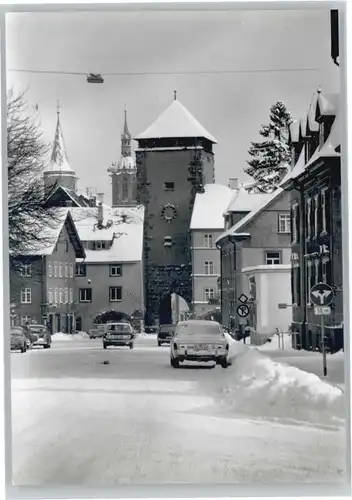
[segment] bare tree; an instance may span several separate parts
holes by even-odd
[[[7,144],[9,235],[10,263],[10,270],[15,270],[21,265],[24,255],[30,255],[33,250],[40,245],[45,245],[45,239],[50,239],[50,229],[59,224],[57,209],[44,207],[44,195],[43,172],[49,147],[44,141],[40,132],[37,117],[30,114],[24,93],[16,95],[10,90],[7,100]],[[48,228],[47,236],[43,228]]]

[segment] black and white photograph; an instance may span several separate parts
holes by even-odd
[[[51,488],[61,486],[96,488],[179,485],[226,485],[255,487],[300,485],[312,494],[316,484],[331,492],[349,484],[348,444],[349,406],[346,369],[350,349],[344,341],[344,213],[345,97],[342,82],[342,11],[326,3],[307,6],[297,4],[250,6],[193,6],[88,9],[16,10],[5,15],[8,241],[9,278],[5,354],[9,358],[11,391],[11,474],[14,487]]]

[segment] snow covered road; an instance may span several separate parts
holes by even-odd
[[[57,342],[47,351],[37,350],[23,354],[12,353],[13,472],[15,485],[40,485],[53,486],[58,484],[112,486],[120,484],[189,483],[215,483],[344,482],[345,457],[343,429],[328,430],[307,425],[285,425],[279,422],[261,420],[257,414],[242,416],[225,410],[217,397],[216,386],[221,387],[231,370],[191,366],[174,370],[169,365],[168,348],[158,348],[151,339],[139,339],[134,350],[114,349],[103,351],[100,341]],[[102,364],[106,359],[111,363]]]

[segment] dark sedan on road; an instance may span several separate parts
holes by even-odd
[[[17,327],[11,327],[10,332],[10,336],[11,350],[18,350],[22,352],[23,353],[25,353],[27,349],[27,339],[23,328],[19,326]]]
[[[160,325],[157,337],[157,342],[159,347],[160,346],[164,343],[166,344],[170,344],[171,340],[172,339],[175,332],[176,326],[177,325],[170,324],[166,325]]]
[[[134,345],[134,337],[135,337],[133,329],[130,323],[124,323],[109,323],[105,325],[105,329],[103,337],[103,348],[105,349],[109,346],[129,346],[130,349],[133,349]]]

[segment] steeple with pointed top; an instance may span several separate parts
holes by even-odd
[[[127,119],[127,111],[125,108],[124,115],[124,126],[123,133],[121,136],[121,156],[124,157],[130,157],[131,155],[131,135],[128,128]]]
[[[44,181],[45,191],[49,192],[52,187],[56,185],[60,185],[71,190],[76,190],[76,177],[75,172],[71,167],[69,163],[60,120],[60,106],[58,102],[57,109],[57,120],[51,156],[48,167],[44,171]]]
[[[136,163],[134,157],[132,156],[131,143],[132,137],[129,130],[127,120],[127,111],[125,107],[124,114],[124,123],[123,132],[121,135],[121,155],[119,161],[112,163],[108,170],[112,179],[112,206],[132,206],[136,204],[136,187],[137,183],[136,178]]]

